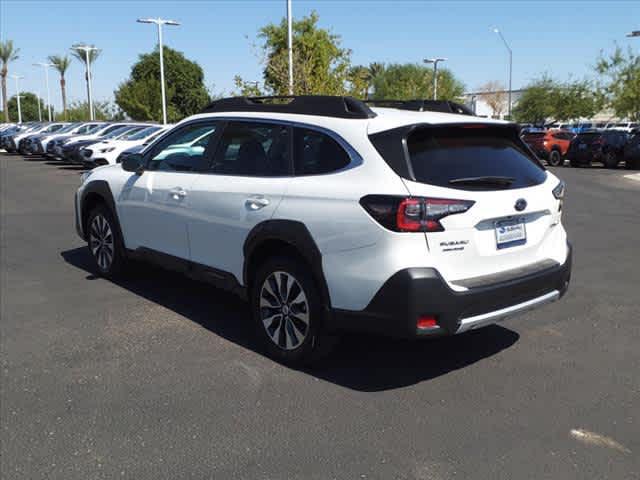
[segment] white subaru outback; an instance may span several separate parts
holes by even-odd
[[[519,137],[516,125],[467,115],[429,111],[448,103],[420,101],[386,103],[386,107],[375,107],[349,97],[300,96],[289,98],[232,98],[215,101],[202,113],[183,120],[138,154],[129,155],[121,165],[103,166],[85,174],[76,196],[76,229],[88,245],[101,275],[112,276],[121,273],[128,258],[147,259],[244,296],[250,303],[258,330],[271,355],[286,363],[299,364],[315,359],[341,331],[364,331],[399,337],[420,338],[462,333],[556,300],[567,291],[571,270],[571,250],[561,220],[565,184],[544,168]]]

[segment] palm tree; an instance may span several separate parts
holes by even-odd
[[[2,62],[2,66],[0,73],[2,88],[4,118],[5,122],[9,123],[8,101],[6,80],[8,73],[8,63],[19,58],[19,48],[15,48],[11,39],[4,42],[0,42],[0,61]]]
[[[87,52],[83,50],[73,50],[72,55],[79,60],[85,65],[85,76],[87,91],[87,99],[89,99],[89,75],[87,67]],[[88,60],[92,66],[99,56],[102,50],[88,50]]]
[[[374,62],[369,65],[368,70],[368,76],[369,84],[372,85],[374,84],[376,77],[377,77],[383,72],[385,68],[384,64],[376,62]],[[367,92],[367,99],[368,97],[368,90]]]
[[[67,56],[53,55],[48,57],[49,61],[53,64],[55,69],[59,72],[60,76],[60,84],[64,115],[64,119],[67,120],[67,108],[66,89],[66,85],[65,74],[71,63],[71,59]]]

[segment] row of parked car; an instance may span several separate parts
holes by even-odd
[[[636,130],[640,129],[640,122],[597,122],[585,121],[587,122],[563,123],[554,123],[546,125],[544,128],[566,130],[578,134],[590,130],[612,130],[623,131],[628,133],[632,133]],[[538,126],[533,124],[521,124],[521,128],[525,131],[533,131],[542,129]]]
[[[630,132],[616,128],[589,129],[576,133],[567,129],[551,128],[547,129],[523,129],[522,138],[538,157],[547,161],[550,166],[563,166],[567,159],[572,167],[589,166],[598,161],[608,168],[617,168],[623,161],[626,169],[640,169],[640,132],[637,128]]]
[[[0,148],[12,153],[19,153],[23,155],[42,155],[50,158],[84,166],[88,168],[104,165],[119,163],[128,153],[140,150],[172,126],[133,122],[104,122],[97,121],[76,123],[62,122],[36,122],[20,124],[0,124]]]

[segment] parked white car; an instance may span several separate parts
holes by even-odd
[[[395,108],[375,108],[350,97],[301,96],[285,104],[239,97],[214,101],[204,113],[185,119],[140,153],[127,155],[122,164],[99,167],[84,174],[75,200],[77,232],[86,241],[98,272],[106,277],[120,275],[130,258],[147,259],[237,293],[249,300],[257,331],[272,357],[295,365],[315,360],[338,333],[345,331],[373,332],[396,337],[421,338],[467,332],[559,299],[568,289],[571,271],[571,249],[562,221],[565,184],[543,166],[520,139],[518,125],[466,115],[423,111],[437,106],[430,102],[395,102]]]
[[[133,130],[125,133],[117,139],[100,142],[84,147],[84,158],[83,165],[89,168],[116,163],[118,157],[123,151],[135,146],[142,145],[153,141],[164,132],[173,127],[173,125],[159,126],[161,125],[153,125],[137,130]]]
[[[634,129],[640,128],[640,123],[638,122],[617,122],[619,123],[611,124],[605,128],[615,130],[631,133]]]

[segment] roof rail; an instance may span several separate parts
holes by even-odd
[[[466,106],[453,101],[441,100],[413,99],[413,100],[373,99],[375,100],[364,100],[365,103],[376,106],[394,108],[405,110],[420,111],[429,111],[467,115],[475,116],[472,110]]]
[[[224,112],[265,112],[288,113],[334,117],[352,119],[363,119],[372,118],[377,115],[363,102],[352,97],[312,95],[303,95],[299,96],[274,96],[252,97],[230,97],[214,101],[205,108],[201,113]]]

